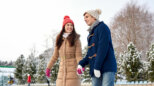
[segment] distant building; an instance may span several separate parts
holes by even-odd
[[[0,66],[0,86],[7,86],[9,79],[10,75],[12,77],[14,77],[14,75],[15,67],[9,66]]]

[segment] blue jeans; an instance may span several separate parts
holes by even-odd
[[[94,77],[96,76],[92,77],[92,86],[114,86],[115,72],[104,72],[101,76],[100,78]]]

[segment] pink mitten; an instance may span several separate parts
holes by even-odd
[[[81,67],[83,66],[79,65],[78,64],[77,72],[80,76],[81,75],[85,69]]]
[[[82,71],[85,71],[85,68],[82,68]]]
[[[49,77],[50,77],[50,69],[47,68],[46,71],[46,76]]]
[[[80,68],[78,68],[77,71],[78,74],[82,74],[82,72]]]

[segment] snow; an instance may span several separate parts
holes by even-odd
[[[15,70],[15,68],[0,68],[0,72],[7,73],[13,73]]]
[[[12,75],[10,76],[14,77],[14,74],[15,68],[0,68],[0,77],[3,76],[7,76]]]

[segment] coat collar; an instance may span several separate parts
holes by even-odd
[[[87,31],[91,32],[92,31],[94,27],[98,25],[100,21],[98,20],[96,20],[89,28]]]
[[[71,34],[69,33],[63,33],[63,37],[66,38]]]

